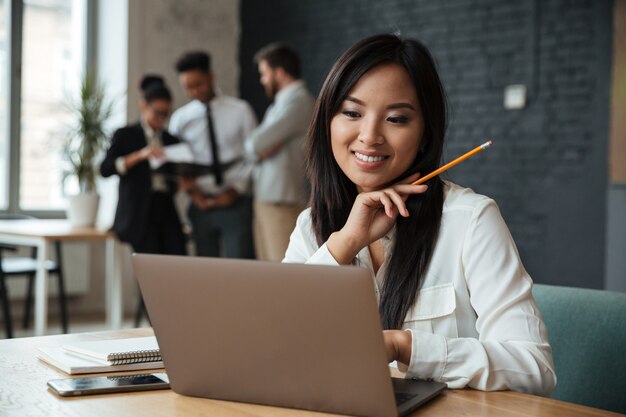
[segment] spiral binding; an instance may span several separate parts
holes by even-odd
[[[160,361],[162,360],[159,349],[152,349],[150,350],[142,350],[130,352],[119,352],[110,354],[107,358],[112,365],[120,365],[140,363]]]

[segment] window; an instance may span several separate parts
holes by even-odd
[[[81,76],[87,68],[88,56],[92,52],[87,47],[92,41],[95,2],[91,0],[0,0],[0,211],[17,212],[27,212],[42,217],[59,215],[64,207],[64,189],[71,189],[64,184],[61,154],[62,133],[69,120],[69,101],[78,95]]]
[[[20,145],[19,206],[22,210],[62,209],[64,205],[63,192],[63,168],[60,152],[63,128],[69,123],[68,102],[76,95],[85,60],[86,26],[85,0],[24,0],[22,22],[22,63]]]
[[[8,83],[8,48],[7,44],[8,38],[7,33],[8,27],[7,23],[6,2],[0,0],[0,210],[5,210],[8,206],[9,173],[8,164],[9,146],[7,125],[8,113],[7,111],[9,100],[7,87]]]

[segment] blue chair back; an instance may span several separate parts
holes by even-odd
[[[557,386],[551,398],[622,413],[626,413],[626,385],[624,381],[626,374],[626,293],[535,284],[533,288],[533,294],[537,302],[546,325],[555,363],[557,378]]]

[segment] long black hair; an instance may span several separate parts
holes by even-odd
[[[423,176],[439,167],[441,161],[446,125],[446,105],[445,94],[432,57],[426,47],[416,40],[404,39],[394,35],[382,34],[361,40],[341,55],[330,71],[323,85],[317,101],[308,134],[308,153],[307,168],[312,187],[311,198],[311,215],[316,238],[320,245],[327,241],[330,234],[342,228],[346,222],[358,192],[356,187],[342,171],[333,157],[330,133],[330,124],[346,97],[361,77],[373,68],[385,64],[394,63],[404,67],[411,79],[421,108],[424,124],[422,146],[411,166],[396,181],[419,171]],[[380,312],[383,329],[400,329],[409,309],[413,304],[434,250],[441,222],[444,195],[443,182],[438,176],[427,182],[429,189],[423,194],[411,195],[406,202],[410,215],[407,219],[398,215],[396,222],[396,238],[380,298]]]

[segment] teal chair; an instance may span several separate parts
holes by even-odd
[[[548,331],[549,340],[552,347],[558,383],[551,398],[622,413],[626,413],[626,293],[535,284],[533,288],[533,293],[539,307]]]

